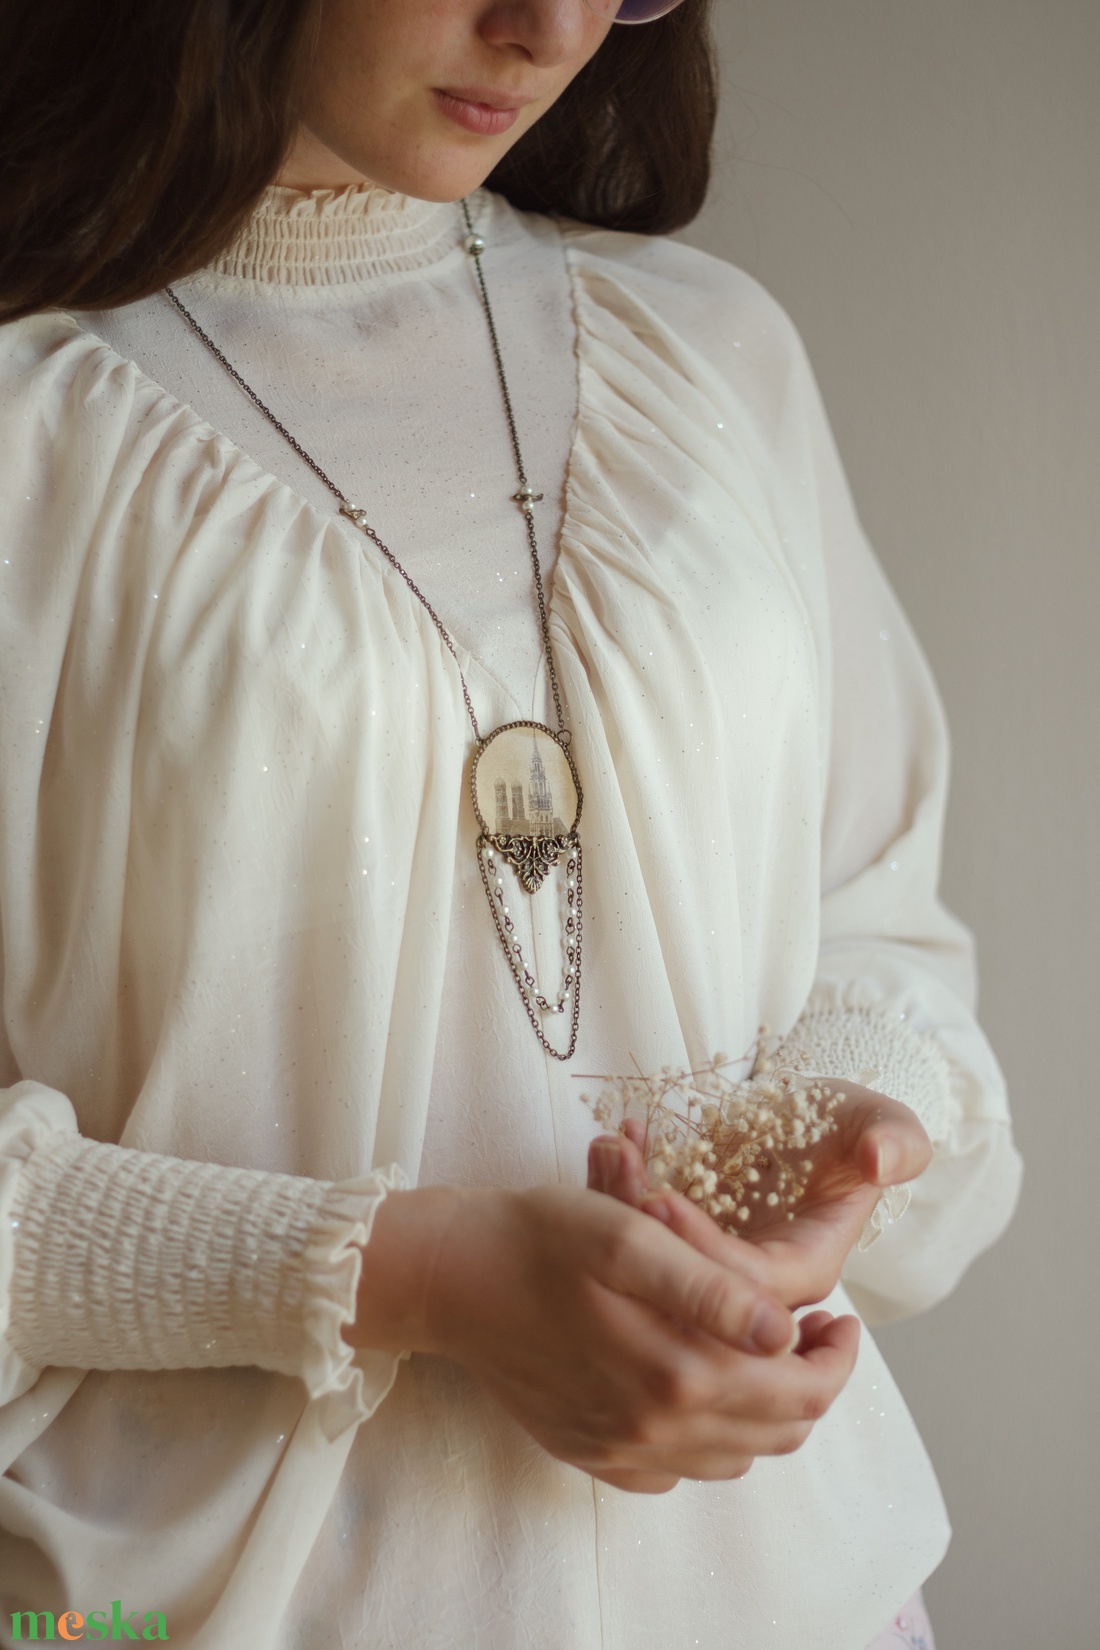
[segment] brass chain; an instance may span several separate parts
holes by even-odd
[[[474,231],[467,199],[461,200],[461,207],[467,231],[465,248],[474,261],[479,292],[487,324],[519,480],[519,489],[513,497],[524,515],[539,615],[540,633],[557,720],[559,737],[567,746],[572,736],[565,722],[555,666],[532,505],[543,497],[531,490],[522,457],[516,421],[506,377],[495,321],[481,264],[485,243]],[[164,293],[242,391],[337,499],[341,512],[372,541],[403,580],[427,612],[457,666],[466,709],[478,744],[483,743],[472,701],[453,641],[431,603],[369,521],[365,512],[351,501],[264,401],[186,307],[170,285]]]
[[[466,229],[464,248],[473,259],[520,485],[513,497],[524,517],[532,566],[542,644],[557,722],[557,738],[568,748],[572,734],[565,724],[562,700],[555,666],[534,518],[534,504],[544,496],[533,491],[526,473],[496,325],[481,262],[486,245],[474,229],[467,199],[460,202]],[[334,481],[263,400],[187,308],[170,285],[164,289],[168,299],[241,390],[336,498],[342,514],[370,539],[425,609],[456,665],[465,705],[478,747],[484,743],[454,642],[427,597],[370,523],[365,512],[346,497]],[[556,1060],[569,1060],[575,1051],[580,1014],[582,898],[580,839],[572,847],[577,882],[569,897],[571,933],[567,928],[568,960],[573,967],[571,1033],[567,1051],[555,1050],[544,1034],[525,986],[526,968],[512,953],[519,947],[504,930],[488,883],[479,840],[478,864],[496,929],[526,1013],[543,1049]],[[571,859],[566,878],[574,868]]]
[[[563,1062],[572,1058],[577,1045],[580,1011],[581,983],[581,948],[583,892],[581,848],[579,838],[574,839],[565,870],[566,880],[573,879],[576,887],[567,889],[567,901],[569,912],[565,933],[566,959],[570,969],[561,1001],[572,991],[570,1039],[565,1051],[555,1049],[545,1035],[531,1000],[534,995],[536,1005],[555,1011],[555,1006],[533,991],[528,981],[531,977],[523,959],[522,950],[509,917],[504,914],[490,884],[484,849],[488,839],[481,837],[478,846],[478,863],[482,882],[499,939],[527,1016],[543,1049],[552,1057]]]

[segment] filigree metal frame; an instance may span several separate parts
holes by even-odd
[[[519,719],[498,727],[478,743],[470,774],[470,787],[473,806],[484,840],[512,866],[521,885],[529,895],[537,892],[550,871],[555,868],[562,854],[574,848],[578,839],[578,828],[583,805],[583,793],[578,774],[570,752],[568,739],[542,723],[526,719]],[[569,831],[557,836],[529,834],[499,834],[493,831],[480,811],[477,793],[477,767],[484,750],[501,734],[521,728],[529,728],[553,741],[566,760],[576,793],[576,812]]]
[[[524,835],[486,835],[482,838],[512,866],[522,887],[531,894],[538,891],[549,872],[555,868],[561,855],[576,845],[577,838],[575,834],[555,837]]]

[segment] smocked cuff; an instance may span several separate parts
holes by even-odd
[[[87,1140],[77,1134],[69,1102],[36,1086],[0,1123],[0,1208],[0,1298],[8,1300],[4,1331],[8,1398],[27,1388],[42,1368],[157,1369],[251,1365],[302,1378],[329,1438],[372,1414],[393,1383],[398,1360],[390,1355],[357,1353],[342,1339],[341,1328],[354,1320],[362,1253],[378,1206],[388,1192],[407,1184],[396,1167],[337,1184],[300,1177],[200,1163]]]
[[[840,1001],[812,1003],[784,1041],[777,1058],[817,1077],[856,1082],[905,1103],[918,1117],[935,1148],[949,1137],[954,1111],[949,1060],[933,1036],[915,1029],[909,1022],[907,1010],[878,1005]],[[860,1236],[859,1249],[865,1251],[904,1214],[910,1203],[910,1187],[905,1184],[884,1189]]]
[[[867,1007],[811,1008],[801,1017],[783,1043],[778,1057],[813,1075],[857,1082],[900,1101],[916,1113],[933,1143],[944,1140],[950,1128],[952,1110],[951,1077],[948,1059],[932,1036],[914,1029],[903,1014]]]

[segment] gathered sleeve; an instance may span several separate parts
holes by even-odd
[[[737,922],[736,941],[696,974],[716,924],[684,920],[679,886],[664,952],[695,992],[676,1008],[703,1059],[713,1048],[703,1031],[717,978],[732,999],[709,1022],[727,1015],[747,1037],[763,1023],[785,1042],[780,1052],[815,1075],[860,1081],[911,1106],[933,1139],[935,1160],[913,1186],[908,1212],[850,1258],[844,1277],[856,1305],[872,1323],[920,1311],[946,1296],[1012,1217],[1020,1179],[1001,1071],[976,1021],[972,938],[937,896],[949,760],[945,720],[928,665],[860,526],[805,349],[788,315],[748,274],[684,244],[576,227],[568,240],[581,277],[584,366],[598,384],[603,415],[594,457],[583,470],[589,542],[623,517],[616,487],[629,494],[630,534],[608,533],[607,563],[618,571],[620,538],[640,547],[628,570],[650,574],[663,614],[646,646],[668,650],[674,589],[682,677],[643,725],[638,703],[607,697],[629,746],[680,775],[674,806],[647,801],[643,827],[671,863],[694,824],[693,859],[735,888],[736,900],[714,902],[712,914]],[[711,785],[715,766],[732,784],[729,863],[714,866],[711,812],[682,805],[692,786]],[[617,609],[608,583],[572,596],[593,635]],[[693,770],[682,736],[685,721],[693,728],[705,761]],[[691,933],[692,955],[676,950],[680,933]]]
[[[998,1238],[1016,1206],[1021,1169],[1012,1140],[1004,1079],[975,1018],[976,980],[972,936],[941,902],[937,891],[949,765],[948,737],[942,707],[924,655],[860,527],[810,368],[788,322],[791,365],[776,417],[783,488],[775,506],[818,640],[821,682],[824,789],[820,948],[813,986],[783,1049],[814,1074],[854,1080],[904,1102],[916,1112],[934,1144],[932,1165],[913,1185],[905,1218],[891,1225],[878,1210],[868,1246],[852,1253],[844,1275],[850,1295],[869,1321],[888,1321],[929,1307],[949,1294],[973,1259]]]
[[[25,1080],[0,1093],[0,1404],[22,1395],[44,1368],[162,1370],[250,1365],[303,1379],[309,1399],[322,1402],[321,1421],[330,1438],[371,1415],[392,1384],[398,1361],[382,1353],[355,1353],[340,1331],[355,1320],[362,1245],[368,1242],[375,1212],[387,1193],[407,1184],[399,1169],[380,1171],[341,1183],[200,1162],[89,1140],[78,1133],[71,1103],[56,1091]]]
[[[88,710],[88,728],[135,727],[156,597],[220,481],[221,455],[172,470],[173,441],[190,415],[61,316],[38,316],[0,333],[0,1037],[0,1405],[32,1388],[43,1368],[150,1370],[252,1365],[301,1378],[330,1438],[371,1414],[393,1383],[398,1361],[387,1354],[354,1351],[340,1331],[354,1320],[363,1246],[381,1200],[406,1182],[397,1168],[336,1181],[202,1161],[112,1143],[126,1117],[78,1117],[73,1102],[41,1072],[43,1040],[58,1068],[90,1070],[62,1044],[96,1024],[95,997],[111,995],[110,944],[122,905],[130,801],[116,764],[93,746],[80,763],[63,761],[74,738],[57,710],[68,682]],[[73,996],[58,1039],[37,1036],[55,996],[45,965],[58,955],[60,982],[78,974],[91,985]],[[59,767],[79,773],[83,789],[51,836],[39,803]],[[98,622],[78,628],[72,618],[83,598]],[[162,478],[159,493],[144,481],[152,466]],[[105,544],[122,547],[113,562],[101,552]]]

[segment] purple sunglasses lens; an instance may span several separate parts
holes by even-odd
[[[650,21],[676,8],[681,0],[622,0],[614,14],[614,20],[619,23],[641,23]],[[601,9],[612,10],[610,6]]]

